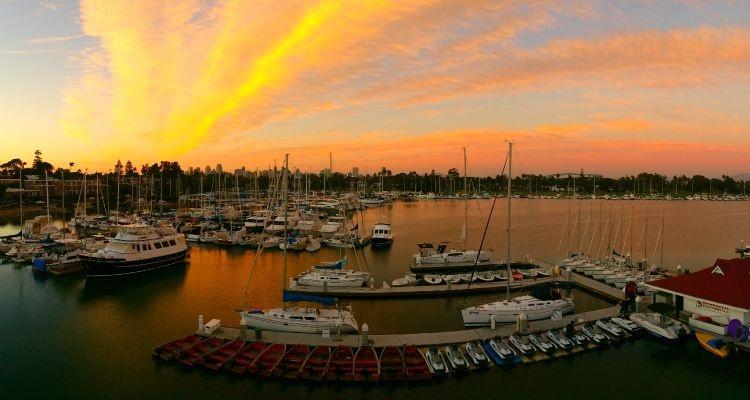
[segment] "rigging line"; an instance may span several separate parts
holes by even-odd
[[[263,250],[263,239],[266,233],[267,225],[268,227],[267,221],[265,221],[263,230],[260,236],[257,250],[254,258],[251,267],[250,273],[243,292],[243,299],[242,306],[245,307],[247,306],[248,294],[249,289],[252,278],[254,274],[255,268],[257,264],[258,259]],[[272,217],[271,209],[271,205],[275,202],[275,198],[277,193],[278,185],[274,185],[274,190],[268,200],[268,204],[266,209],[268,217]],[[276,178],[276,174],[274,174],[274,178]]]
[[[468,283],[464,298],[464,303],[471,287],[471,284],[476,273],[478,262],[485,240],[491,219],[496,203],[498,196],[494,196],[493,200],[485,226],[480,245],[475,258],[471,276]],[[508,156],[506,156],[502,171],[501,176],[504,175],[507,166],[508,160]],[[510,259],[508,262],[510,263]]]

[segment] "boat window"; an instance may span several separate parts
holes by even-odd
[[[173,240],[169,240],[169,244],[172,246],[175,246],[176,245],[175,240],[171,239]]]
[[[139,245],[134,245],[136,246],[136,250],[140,252],[141,250],[141,246]]]
[[[162,242],[161,241],[162,246],[164,247],[168,247],[171,245],[166,241]]]
[[[157,242],[155,242],[154,245],[155,249],[161,249],[162,247],[161,243]]]
[[[150,244],[146,244],[144,245],[146,250],[152,250],[152,248]]]

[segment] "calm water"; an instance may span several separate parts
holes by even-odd
[[[197,246],[193,248],[189,265],[125,280],[89,282],[82,278],[44,279],[31,274],[30,268],[0,264],[0,385],[5,393],[32,398],[51,396],[69,398],[240,398],[258,396],[295,398],[367,397],[422,398],[492,398],[593,397],[604,393],[611,398],[668,396],[687,398],[728,397],[746,392],[750,364],[744,356],[731,361],[716,360],[692,342],[672,348],[643,339],[616,348],[548,363],[470,375],[465,378],[414,386],[372,387],[266,382],[184,369],[151,361],[150,352],[155,345],[194,330],[198,313],[234,326],[239,322],[234,309],[242,304],[243,292],[256,253],[248,251]],[[667,266],[684,265],[695,269],[709,265],[717,257],[729,257],[741,238],[750,238],[750,202],[571,202],[555,200],[515,200],[514,205],[513,258],[529,255],[551,261],[578,244],[578,236],[560,241],[569,208],[575,222],[580,204],[582,226],[591,217],[587,235],[580,240],[582,249],[599,246],[598,235],[592,243],[590,235],[601,212],[605,221],[611,213],[616,226],[622,208],[621,231],[625,231],[632,214],[634,221],[625,249],[629,252],[632,235],[638,243],[645,217],[649,213],[647,253],[650,259],[664,211],[665,229],[664,261]],[[426,201],[411,203],[398,203],[363,213],[366,227],[382,219],[392,224],[397,237],[391,250],[364,251],[364,260],[378,283],[405,275],[417,241],[458,240],[463,222],[463,203],[454,201]],[[357,319],[370,325],[371,332],[412,332],[460,329],[459,307],[496,298],[493,294],[460,299],[425,299],[351,302]],[[271,252],[258,259],[249,292],[249,305],[261,307],[280,306],[283,266],[281,252]],[[505,204],[499,201],[488,234],[487,247],[495,249],[501,259],[505,251]],[[287,261],[289,275],[299,273],[318,260],[335,260],[340,252],[326,249],[316,254],[290,254]],[[470,203],[469,245],[478,245],[491,201]],[[601,307],[606,301],[583,292],[575,292],[579,310]],[[17,227],[6,225],[0,229],[5,232],[17,231]],[[358,264],[355,256],[349,252],[350,264]]]

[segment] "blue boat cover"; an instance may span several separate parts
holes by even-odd
[[[290,293],[285,291],[283,294],[283,301],[297,302],[302,301],[313,302],[320,303],[326,305],[332,305],[336,303],[337,299],[333,297],[319,296],[306,294],[294,293]]]

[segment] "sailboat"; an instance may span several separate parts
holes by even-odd
[[[528,320],[537,320],[550,318],[557,313],[565,314],[573,312],[575,308],[572,299],[564,298],[549,300],[541,300],[531,296],[522,296],[510,299],[510,290],[512,275],[510,271],[511,228],[512,170],[512,157],[513,143],[509,143],[508,158],[508,193],[507,198],[508,202],[507,243],[507,286],[506,299],[477,306],[465,308],[461,310],[464,325],[468,327],[490,325],[492,318],[497,322],[514,322],[520,314],[526,314]]]
[[[464,244],[464,249],[449,249],[448,246],[451,242],[442,242],[436,249],[433,243],[418,243],[419,253],[413,255],[413,259],[412,272],[444,269],[467,268],[472,268],[476,265],[485,266],[489,266],[497,264],[491,260],[494,252],[487,250],[483,251],[471,250],[467,249],[468,239],[468,190],[466,148],[463,148],[464,156],[464,207],[465,211],[463,228],[461,234],[461,238]]]
[[[288,332],[320,334],[324,331],[347,333],[354,333],[358,331],[358,325],[350,311],[339,309],[320,309],[309,307],[283,307],[264,311],[256,309],[242,310],[239,313],[241,317],[240,325],[253,329]],[[288,153],[285,158],[283,172],[283,191],[284,205],[283,209],[285,226],[287,221],[288,187]],[[286,260],[287,251],[284,249],[283,281],[286,286],[286,271],[287,267]],[[283,230],[284,240],[287,241],[287,231]]]

